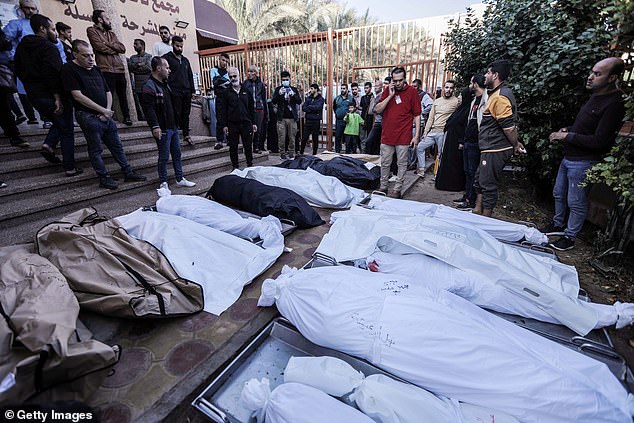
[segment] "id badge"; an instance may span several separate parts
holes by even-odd
[[[400,95],[396,95],[398,96],[395,96],[395,103],[397,104],[401,104],[402,100],[401,101]]]

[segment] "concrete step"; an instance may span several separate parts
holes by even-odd
[[[39,125],[29,125],[25,123],[18,126],[18,130],[20,131],[20,137],[27,142],[37,144],[42,142],[50,130],[42,128],[42,124],[41,120]],[[135,122],[130,127],[121,123],[117,123],[118,133],[123,134],[133,132],[144,131],[148,130],[148,124],[144,121],[139,122]],[[5,145],[9,143],[9,139],[2,134],[0,137],[0,144]],[[82,135],[82,130],[78,127],[74,128],[76,138]]]
[[[62,205],[48,211],[30,215],[25,218],[13,219],[0,223],[2,234],[0,238],[0,246],[5,246],[33,242],[36,232],[45,225],[81,208],[90,206],[95,207],[101,215],[113,217],[128,213],[142,207],[154,204],[158,198],[155,189],[158,185],[158,176],[149,185],[122,183],[118,191],[111,191],[95,187],[93,191],[105,194],[86,201],[70,204]],[[217,178],[229,174],[232,166],[228,165],[214,168],[199,169],[188,169],[186,177],[198,184],[193,188],[183,188],[176,186],[172,178],[170,178],[170,188],[174,194],[204,195]],[[278,164],[280,158],[261,155],[253,159],[255,163],[262,166]],[[244,158],[241,156],[240,165],[245,166]]]
[[[0,177],[8,180],[17,179],[21,177],[35,177],[45,175],[49,175],[52,177],[63,172],[61,164],[58,165],[47,162],[38,152],[35,157],[30,158],[12,157],[5,163],[2,166],[0,170]],[[157,153],[156,143],[152,137],[147,138],[142,138],[142,142],[135,145],[130,146],[124,143],[124,149],[127,159],[134,166],[143,167],[148,159],[152,158],[156,159]],[[202,159],[206,156],[214,153],[213,144],[210,137],[198,136],[200,137],[192,137],[195,143],[195,147],[187,145],[182,146],[183,157],[187,156],[187,160],[191,160],[195,158]],[[77,166],[87,170],[91,168],[87,150],[85,148],[76,150],[75,158]],[[104,147],[103,155],[107,165],[114,162],[108,149]]]
[[[159,179],[155,170],[151,172],[144,172],[148,179],[143,182],[124,182],[121,173],[113,174],[113,177],[118,178],[119,187],[116,191],[98,187],[97,178],[92,178],[93,184],[76,186],[71,184],[51,188],[48,192],[42,191],[36,196],[24,196],[19,199],[12,199],[10,195],[0,205],[0,229],[3,233],[15,223],[33,222],[39,220],[50,221],[54,216],[58,218],[75,210],[92,205],[105,197],[116,202],[120,206],[127,203],[138,204],[136,194],[148,191],[155,195],[155,190],[159,184]],[[218,155],[213,159],[191,164],[184,164],[184,173],[188,179],[197,183],[197,187],[187,188],[176,187],[170,168],[170,185],[179,193],[187,194],[205,192],[210,187],[198,185],[198,179],[210,174],[225,173],[233,169],[228,156]],[[268,155],[261,154],[254,157],[254,163],[259,164],[268,160]],[[240,159],[240,166],[247,165],[242,155]],[[156,166],[156,158],[153,165]]]

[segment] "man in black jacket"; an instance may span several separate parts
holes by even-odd
[[[309,135],[312,135],[312,154],[317,155],[319,135],[321,128],[321,123],[325,99],[319,94],[319,86],[314,83],[310,85],[309,92],[304,103],[302,105],[302,109],[305,114],[305,130],[304,130],[301,144],[300,153],[303,155]]]
[[[257,131],[253,141],[254,153],[259,154],[264,148],[264,143],[266,135],[266,122],[268,113],[267,108],[267,100],[266,87],[259,76],[259,71],[258,67],[254,65],[250,65],[247,72],[248,76],[244,82],[243,87],[248,90],[254,101],[255,113],[255,123],[257,127]]]
[[[167,80],[170,74],[170,66],[165,58],[154,56],[151,62],[152,74],[144,86],[141,96],[141,102],[147,122],[157,143],[159,153],[157,166],[160,183],[159,188],[168,188],[167,175],[167,164],[171,152],[177,186],[192,187],[196,184],[184,178],[182,168],[180,145],[176,115],[173,104],[173,95]]]
[[[56,46],[57,36],[56,29],[50,19],[40,14],[34,14],[30,19],[30,25],[35,35],[25,35],[17,46],[14,58],[16,75],[21,79],[25,87],[30,103],[37,109],[43,119],[52,123],[41,149],[42,156],[51,163],[62,163],[67,176],[74,176],[82,173],[82,169],[75,167],[74,148],[74,129],[72,113],[72,105],[69,98],[63,95],[63,91],[60,73],[62,66],[62,59]],[[55,149],[61,140],[62,160],[55,156]]]
[[[374,98],[373,90],[373,86],[371,82],[364,82],[364,96],[362,96],[360,102],[361,112],[361,116],[364,121],[360,135],[361,140],[365,140],[367,136],[372,128],[373,124],[373,115],[367,113],[369,109],[371,103]],[[366,148],[363,141],[361,147],[361,152],[365,152]]]
[[[171,70],[168,82],[172,91],[172,97],[179,127],[183,132],[184,139],[188,144],[193,146],[194,142],[189,134],[189,120],[191,109],[191,104],[192,96],[195,92],[192,68],[187,58],[182,54],[183,50],[183,39],[179,36],[172,36],[172,51],[163,56],[167,61]]]
[[[276,107],[279,154],[282,160],[289,158],[293,158],[292,147],[289,152],[286,146],[286,137],[288,133],[289,146],[292,146],[297,128],[298,112],[297,107],[302,101],[301,97],[297,88],[290,85],[290,73],[287,71],[281,71],[281,77],[282,85],[276,88],[273,95],[272,102]]]
[[[231,87],[223,93],[219,118],[224,133],[228,140],[230,151],[230,158],[234,169],[238,169],[238,141],[241,136],[247,163],[247,167],[251,167],[253,158],[252,153],[252,142],[253,134],[257,132],[258,128],[255,124],[255,112],[253,98],[250,93],[242,86],[240,82],[238,69],[234,67],[228,67],[228,74],[230,79]]]

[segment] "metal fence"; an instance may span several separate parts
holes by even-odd
[[[250,64],[259,66],[260,76],[267,86],[270,94],[275,87],[281,85],[280,72],[287,69],[291,74],[291,84],[306,92],[310,84],[315,83],[322,87],[322,94],[327,102],[322,137],[331,148],[333,129],[333,119],[332,100],[339,91],[342,83],[358,82],[362,93],[363,83],[388,76],[390,69],[398,65],[405,67],[408,81],[419,78],[433,97],[437,86],[441,85],[447,77],[442,66],[442,36],[432,36],[425,27],[424,21],[414,20],[400,22],[303,34],[200,51],[201,84],[206,92],[211,87],[209,70],[217,65],[219,53],[228,53],[230,66],[238,67],[243,79]]]

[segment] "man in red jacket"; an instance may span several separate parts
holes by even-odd
[[[387,194],[388,182],[393,155],[396,151],[398,168],[397,178],[394,188],[388,195],[393,198],[400,198],[404,176],[406,172],[409,146],[415,146],[420,134],[420,124],[421,106],[418,91],[405,82],[406,73],[403,67],[395,67],[391,73],[392,79],[388,88],[384,89],[380,101],[375,108],[375,113],[382,113],[382,128],[380,154],[381,158],[381,177],[379,190]],[[412,137],[412,127],[413,123],[415,127],[415,132]]]

